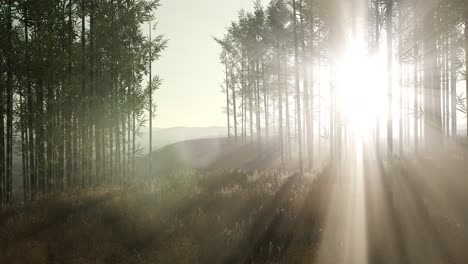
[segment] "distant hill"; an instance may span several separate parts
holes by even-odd
[[[173,143],[184,141],[197,139],[212,138],[219,138],[227,136],[227,127],[174,127],[172,128],[153,128],[153,150],[155,150]],[[141,136],[137,138],[137,142],[143,150],[143,153],[147,153],[149,148],[149,133],[148,128],[144,128],[144,131],[142,131]]]
[[[152,166],[154,174],[162,174],[174,170],[187,168],[204,169],[223,169],[235,168],[251,170],[251,169],[272,168],[278,168],[280,163],[279,151],[274,143],[271,141],[267,150],[263,144],[261,150],[258,149],[258,144],[247,142],[233,142],[225,138],[198,139],[179,142],[165,146],[153,152],[152,157]],[[145,176],[149,167],[148,156],[145,156],[138,159],[137,164],[137,175]],[[295,164],[287,164],[293,166]]]

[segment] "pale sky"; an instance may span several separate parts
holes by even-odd
[[[167,48],[162,54],[161,59],[153,64],[153,74],[157,74],[164,80],[160,90],[156,92],[154,98],[158,105],[156,116],[153,122],[155,127],[164,127],[185,126],[189,127],[226,126],[226,117],[222,110],[225,105],[225,96],[220,91],[220,84],[223,80],[223,69],[219,59],[220,48],[211,36],[222,37],[231,21],[236,20],[238,9],[253,10],[253,0],[161,0],[161,6],[156,12],[156,19],[158,26],[153,35],[164,33],[169,42]],[[267,0],[261,1],[266,4]]]

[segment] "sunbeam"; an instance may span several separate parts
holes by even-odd
[[[370,55],[362,38],[358,37],[352,40],[342,59],[339,62],[338,70],[339,86],[340,90],[339,107],[344,117],[346,125],[350,127],[356,136],[363,140],[370,138],[372,130],[375,126],[375,121],[378,116],[382,116],[386,111],[388,102],[385,93],[386,89],[382,82],[385,78],[386,74],[386,60],[383,52],[374,55]]]

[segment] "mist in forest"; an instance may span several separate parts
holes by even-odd
[[[5,0],[0,2],[0,263],[466,263],[468,238],[468,120],[468,3],[464,0],[219,0],[190,1],[172,0]]]

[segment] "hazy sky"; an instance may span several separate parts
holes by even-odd
[[[220,91],[220,84],[223,80],[223,68],[219,61],[220,48],[211,36],[222,37],[226,31],[226,27],[237,17],[237,12],[241,9],[252,10],[254,0],[161,0],[162,6],[156,11],[156,19],[158,26],[155,33],[163,33],[169,40],[168,47],[162,54],[161,59],[153,64],[153,74],[158,74],[163,80],[163,84],[160,90],[155,93],[155,99],[158,105],[157,114],[153,123],[155,127],[192,126],[226,126],[226,116],[221,112],[225,104],[225,96]]]

